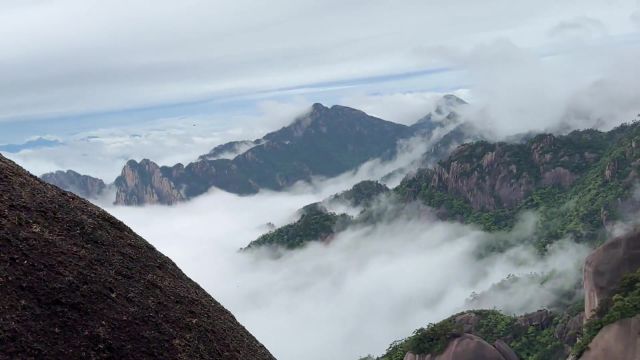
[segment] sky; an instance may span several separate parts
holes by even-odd
[[[215,124],[216,128],[231,129],[245,116],[260,118],[262,101],[309,104],[316,102],[357,106],[388,97],[469,89],[485,107],[486,123],[503,126],[519,110],[529,110],[524,103],[535,102],[535,109],[558,98],[570,99],[596,82],[609,79],[615,87],[628,86],[616,71],[633,70],[640,43],[640,7],[637,0],[603,0],[514,2],[506,0],[390,1],[280,0],[261,2],[243,0],[230,2],[186,0],[178,3],[173,1],[7,0],[0,2],[0,136],[0,144],[19,143],[36,136],[70,137],[81,132],[140,124],[165,118],[196,117]],[[388,110],[380,113],[395,121],[407,121],[399,114]],[[516,102],[512,107],[494,109],[505,102]],[[561,113],[552,103],[550,116]],[[505,89],[515,90],[517,97]]]

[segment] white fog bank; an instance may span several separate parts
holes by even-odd
[[[541,260],[530,246],[518,246],[505,254],[477,260],[474,251],[494,236],[463,225],[434,220],[429,214],[403,217],[374,226],[350,229],[340,234],[329,244],[315,243],[274,260],[264,252],[242,253],[236,251],[268,230],[265,225],[269,221],[279,226],[289,222],[296,209],[323,198],[323,191],[314,194],[294,193],[262,193],[249,197],[241,197],[219,191],[214,191],[192,201],[172,207],[152,206],[141,208],[106,206],[107,210],[130,226],[178,264],[180,268],[226,307],[280,360],[305,358],[312,360],[337,359],[354,360],[365,354],[381,354],[392,341],[410,335],[414,329],[439,320],[465,308],[465,302],[473,292],[481,292],[511,274],[547,273],[553,270],[562,275],[557,281],[575,282],[580,276],[580,265],[588,249],[563,241]],[[526,298],[496,298],[494,303],[511,311],[532,311],[552,301],[531,288]],[[502,239],[522,239],[531,229],[531,223],[526,221],[509,234],[501,234]]]

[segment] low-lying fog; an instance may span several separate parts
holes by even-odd
[[[502,254],[477,260],[477,248],[499,236],[502,241],[520,241],[531,231],[535,220],[534,216],[526,216],[511,234],[491,235],[468,226],[434,220],[429,214],[409,215],[374,226],[350,229],[340,234],[329,244],[315,243],[275,259],[265,251],[240,254],[237,250],[267,231],[266,223],[271,222],[279,226],[290,222],[295,211],[304,205],[321,199],[335,191],[336,184],[320,184],[312,191],[305,189],[279,193],[262,192],[254,196],[242,197],[215,190],[190,202],[176,206],[120,207],[106,206],[107,210],[122,220],[178,264],[184,272],[196,281],[227,308],[279,359],[336,359],[355,360],[366,354],[380,355],[392,341],[410,335],[414,329],[439,320],[465,308],[465,302],[473,292],[481,292],[511,274],[548,273],[555,269],[555,282],[570,284],[580,278],[580,265],[588,250],[568,242],[561,242],[542,260],[533,248],[522,245]],[[512,312],[531,311],[551,302],[551,295],[535,283],[519,284],[518,295],[495,293],[489,303]],[[351,181],[345,181],[344,190]]]

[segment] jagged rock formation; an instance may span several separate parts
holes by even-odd
[[[139,166],[130,161],[123,171],[137,167],[138,180],[151,179],[158,173],[162,174],[163,188],[179,189],[185,199],[199,195],[214,187],[237,194],[252,194],[262,189],[281,190],[299,181],[310,181],[313,176],[332,177],[353,169],[367,161],[376,158],[388,159],[395,155],[398,141],[419,135],[425,136],[435,129],[458,120],[451,110],[460,99],[451,96],[446,99],[447,106],[435,111],[447,112],[448,121],[431,121],[426,119],[411,127],[379,119],[356,109],[336,105],[329,108],[315,103],[309,113],[297,118],[292,124],[252,141],[236,141],[218,146],[200,157],[198,161],[186,165],[178,164],[171,167],[162,166],[159,171],[147,165]],[[153,196],[155,185],[142,181],[116,181],[119,195],[115,203],[130,205],[146,204],[148,199],[161,203],[166,203],[162,196]],[[148,166],[154,173],[142,174]],[[169,201],[181,200],[167,195]],[[139,194],[130,197],[126,194]]]
[[[106,188],[104,181],[100,179],[86,175],[80,174],[72,170],[65,171],[59,171],[42,174],[41,179],[46,182],[56,186],[64,190],[72,192],[81,197],[88,199],[96,198],[101,195]]]
[[[612,360],[621,360],[640,359],[640,315],[620,320],[601,329],[597,336],[593,339],[589,345],[589,349],[580,357],[580,360],[599,360],[603,359]]]
[[[611,240],[595,250],[587,257],[584,268],[585,311],[586,319],[590,318],[603,300],[609,298],[614,294],[618,287],[620,279],[626,274],[633,272],[640,268],[640,233],[635,232]]]
[[[541,249],[556,240],[567,236],[596,244],[604,241],[607,227],[621,216],[618,210],[623,202],[638,202],[630,196],[634,185],[640,178],[640,149],[637,145],[640,140],[640,122],[625,124],[608,132],[592,130],[575,131],[565,136],[538,135],[522,143],[490,143],[483,141],[462,145],[447,158],[432,168],[423,169],[408,177],[394,190],[406,201],[418,200],[436,210],[440,218],[478,224],[488,231],[509,229],[516,223],[518,213],[528,210],[537,210],[541,222],[536,235]]]
[[[177,189],[172,181],[163,172],[158,165],[148,159],[144,159],[139,163],[133,160],[128,161],[120,175],[115,181],[115,185],[117,189],[115,204],[139,205],[146,204],[175,204],[185,198],[181,192]]]
[[[463,334],[450,342],[442,354],[433,355],[431,354],[414,354],[410,352],[405,355],[404,360],[518,360],[518,358],[508,345],[501,341],[498,342],[493,346],[475,335],[469,334]]]
[[[122,223],[102,210],[77,196],[45,183],[0,155],[0,295],[0,358],[5,359],[230,359],[274,359],[264,347],[225,309],[186,275],[171,261]]]
[[[593,130],[587,130],[580,132],[575,132],[570,135],[558,137],[550,134],[538,135],[526,143],[491,143],[483,141],[461,145],[445,160],[436,165],[431,169],[425,169],[418,172],[413,177],[407,178],[404,184],[408,196],[415,197],[422,189],[423,184],[428,185],[430,191],[442,193],[462,199],[475,210],[495,210],[499,208],[513,208],[522,203],[536,188],[548,186],[558,186],[566,189],[572,185],[578,177],[601,158],[606,148],[602,143],[603,134]]]

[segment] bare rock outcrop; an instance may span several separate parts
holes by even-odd
[[[518,358],[514,352],[506,343],[502,342],[496,343],[497,346],[493,346],[477,336],[470,334],[463,334],[450,342],[442,354],[435,355],[429,354],[415,354],[410,352],[405,355],[404,360],[517,360]]]
[[[72,170],[68,170],[66,171],[59,171],[42,174],[41,179],[46,182],[56,186],[64,190],[72,192],[77,195],[87,199],[98,198],[106,188],[104,181],[100,179],[86,175],[80,174]]]
[[[640,315],[620,320],[601,329],[597,336],[592,340],[587,351],[580,357],[580,360],[600,360],[604,359],[611,360],[623,360],[640,359]]]
[[[160,167],[155,163],[147,159],[137,162],[133,160],[128,161],[115,183],[117,190],[115,203],[121,205],[165,204],[171,205],[176,203],[185,199],[183,195],[176,187],[170,178],[162,172]]]
[[[221,305],[189,278],[170,260],[121,222],[99,208],[73,194],[41,181],[0,155],[0,359],[169,359],[190,360],[205,359],[238,360],[243,359],[274,360],[273,356]]]
[[[619,284],[620,279],[626,274],[634,271],[640,268],[640,232],[632,232],[628,234],[614,239],[606,243],[595,250],[587,257],[584,268],[585,312],[585,319],[589,319],[597,308],[601,301],[613,295]]]

